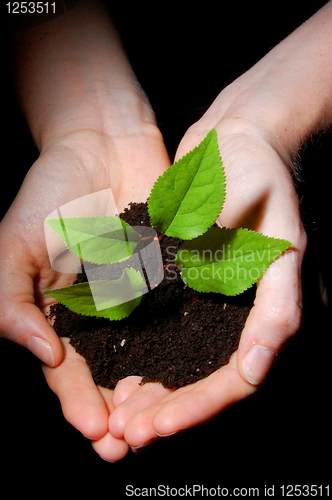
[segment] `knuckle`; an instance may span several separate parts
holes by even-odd
[[[278,337],[279,341],[285,341],[295,335],[301,326],[302,318],[302,307],[299,301],[286,298],[274,302],[269,308],[265,310],[264,315],[265,320],[271,325],[271,331],[275,331],[275,336]]]

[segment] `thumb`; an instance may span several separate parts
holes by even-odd
[[[27,348],[43,362],[51,367],[56,366],[61,362],[63,355],[63,348],[59,338],[41,310],[35,305],[33,272],[29,267],[27,260],[22,257],[18,244],[10,245],[10,249],[14,248],[14,250],[8,251],[8,246],[4,244],[5,239],[2,239],[0,248],[0,336]]]
[[[272,264],[259,284],[256,295],[255,303],[249,315],[241,337],[238,353],[238,369],[243,378],[253,385],[258,385],[264,380],[277,357],[286,343],[298,330],[300,326],[302,313],[301,288],[299,280],[299,274],[296,269],[297,266],[287,254]]]
[[[44,363],[51,367],[57,366],[61,361],[63,357],[63,348],[60,340],[38,307],[30,303],[16,303],[10,299],[2,302],[0,309],[0,336],[16,343],[28,349]]]

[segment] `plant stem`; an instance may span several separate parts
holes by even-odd
[[[180,266],[179,266],[175,264],[167,264],[163,265],[163,268],[166,269],[171,268],[175,268],[180,269]]]

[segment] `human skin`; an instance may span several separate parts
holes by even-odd
[[[55,209],[73,200],[110,187],[120,211],[130,201],[145,200],[155,180],[170,164],[161,134],[155,124],[154,115],[129,65],[107,13],[99,2],[83,2],[66,15],[46,24],[19,34],[16,41],[16,79],[18,98],[41,155],[29,171],[17,196],[1,223],[0,244],[1,303],[0,322],[1,335],[28,348],[48,366],[58,367],[45,373],[50,385],[59,396],[64,414],[71,423],[92,439],[107,435],[109,411],[99,390],[94,383],[83,359],[77,356],[65,341],[61,341],[46,320],[45,315],[51,302],[42,292],[47,289],[60,287],[73,282],[74,276],[58,273],[51,269],[45,244],[44,220]],[[127,453],[128,445],[116,439],[115,454],[118,446]]]
[[[66,419],[91,440],[95,451],[106,460],[115,461],[123,458],[129,449],[143,446],[159,438],[205,422],[231,405],[253,393],[265,378],[277,356],[287,342],[298,330],[301,320],[301,268],[306,242],[292,177],[292,161],[309,135],[327,127],[331,120],[331,38],[332,6],[331,2],[275,48],[246,73],[222,91],[202,118],[190,128],[181,141],[177,153],[177,159],[193,148],[212,128],[216,128],[227,177],[227,195],[220,222],[227,227],[248,227],[272,236],[288,239],[293,243],[292,248],[272,264],[258,285],[255,302],[242,333],[240,345],[229,364],[199,382],[172,392],[157,384],[138,385],[139,377],[130,377],[119,382],[114,391],[95,386],[86,364],[65,339],[60,341],[44,316],[52,300],[41,291],[62,286],[73,280],[72,276],[58,274],[50,268],[44,239],[43,226],[45,217],[57,207],[82,196],[111,187],[120,210],[129,202],[145,200],[155,180],[170,164],[161,136],[148,103],[138,85],[112,25],[99,3],[84,1],[65,16],[21,34],[17,42],[17,75],[18,95],[40,154],[0,227],[0,259],[1,335],[25,346],[31,337],[46,340],[46,346],[34,339],[29,347],[44,362],[43,369],[49,386],[58,395]]]

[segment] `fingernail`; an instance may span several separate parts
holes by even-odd
[[[99,455],[102,460],[108,463],[116,463],[116,461],[114,461],[108,460]]]
[[[145,443],[145,444],[135,447],[130,447],[131,451],[135,454],[140,454],[148,452],[151,449],[158,439],[157,438],[153,438]]]
[[[38,337],[31,337],[26,344],[26,347],[43,362],[52,368],[55,364],[55,361],[51,346],[50,344],[43,339]]]
[[[260,384],[265,378],[271,367],[276,356],[275,352],[267,348],[258,346],[255,346],[250,349],[243,362],[243,368],[244,374],[248,382],[254,385]]]
[[[171,437],[172,436],[176,434],[178,434],[182,431],[174,431],[174,432],[166,434],[161,434],[157,433],[158,437],[163,438]]]

